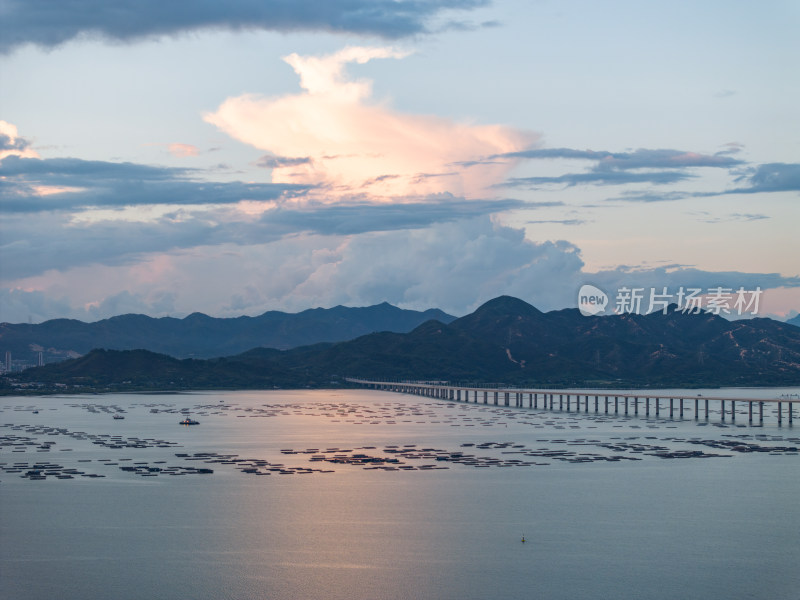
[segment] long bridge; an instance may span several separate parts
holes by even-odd
[[[383,381],[355,378],[345,378],[348,382],[379,390],[410,394],[458,402],[492,404],[496,406],[517,407],[526,407],[536,409],[576,412],[614,414],[654,416],[659,417],[664,416],[684,418],[685,412],[693,410],[693,419],[709,419],[710,414],[719,415],[723,423],[729,416],[731,423],[736,421],[738,404],[740,408],[745,405],[748,422],[752,424],[756,417],[759,423],[763,423],[765,405],[770,406],[780,426],[784,420],[784,407],[789,426],[793,423],[794,414],[793,405],[800,404],[800,396],[773,398],[744,398],[692,395],[667,395],[640,390],[623,393],[606,391],[536,389],[526,389],[511,387],[480,387],[429,381],[425,382],[407,381]],[[745,411],[738,411],[743,418]]]

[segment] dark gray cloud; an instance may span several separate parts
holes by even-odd
[[[638,149],[632,152],[619,152],[580,150],[565,148],[553,148],[551,149],[535,149],[490,156],[489,159],[505,158],[544,159],[576,159],[587,160],[596,162],[595,170],[660,169],[681,169],[695,167],[706,167],[729,168],[744,164],[741,160],[731,158],[726,151],[712,155],[669,149]]]
[[[373,205],[357,203],[292,208],[284,206],[265,212],[259,220],[242,219],[227,207],[182,209],[149,221],[101,220],[74,221],[72,213],[64,211],[42,212],[32,219],[29,214],[8,212],[0,225],[3,260],[0,264],[0,278],[9,280],[41,274],[52,269],[62,271],[91,264],[116,266],[132,264],[153,253],[183,251],[202,246],[248,246],[266,243],[299,233],[338,236],[377,232],[419,230],[440,224],[459,222],[509,210],[559,205],[560,203],[528,203],[513,199],[489,200],[467,200],[443,194],[434,197],[404,204]]]
[[[312,161],[310,157],[286,157],[265,155],[257,161],[257,167],[258,166],[270,169],[296,166],[304,164],[310,164]]]
[[[495,187],[520,187],[533,188],[544,185],[559,184],[569,187],[586,184],[601,185],[617,185],[637,183],[668,184],[686,180],[695,177],[691,174],[673,171],[635,172],[609,170],[607,171],[593,171],[585,173],[574,173],[548,177],[534,177],[512,178]]]
[[[3,133],[0,133],[0,151],[6,151],[10,150],[17,151],[23,151],[29,146],[29,142],[23,138],[17,137],[13,139],[9,136]]]
[[[736,221],[753,221],[769,219],[770,217],[764,214],[752,213],[732,213],[725,215],[714,215],[707,211],[698,211],[695,215],[697,216],[699,221],[706,223],[724,223]]]
[[[571,219],[562,219],[540,220],[530,220],[525,223],[530,224],[560,224],[570,226],[577,225],[581,225],[591,221],[575,218]]]
[[[737,177],[735,181],[746,185],[716,192],[665,192],[661,193],[648,190],[644,192],[625,192],[612,200],[635,202],[656,202],[673,201],[688,198],[705,198],[725,195],[788,192],[800,191],[800,163],[769,163],[748,169],[745,173]]]
[[[246,200],[272,200],[306,192],[309,186],[286,184],[228,182],[224,183],[201,181],[188,177],[198,173],[192,170],[150,166],[131,163],[118,163],[70,158],[43,159],[8,156],[0,162],[0,211],[7,213],[29,213],[54,210],[79,210],[91,207],[119,207],[161,204],[228,204]],[[35,190],[40,186],[55,188],[72,188],[70,190],[40,196]]]
[[[0,53],[6,53],[19,46],[29,43],[51,48],[78,37],[97,37],[120,42],[130,42],[148,38],[172,35],[205,29],[290,31],[317,31],[374,36],[395,39],[429,32],[429,22],[449,10],[470,10],[487,4],[488,0],[330,0],[237,0],[233,2],[208,0],[3,0],[0,24]]]
[[[741,187],[726,191],[727,194],[773,192],[800,191],[800,163],[769,163],[760,165],[748,174],[740,177],[736,181],[746,181],[749,185],[745,187]]]
[[[491,200],[468,200],[457,198],[448,198],[443,201],[435,199],[431,201],[399,204],[340,204],[298,209],[279,208],[265,213],[261,222],[271,230],[286,233],[305,231],[327,235],[349,235],[369,232],[417,229],[427,227],[437,223],[447,223],[510,210],[560,205],[562,203],[530,203],[513,199]]]
[[[676,192],[630,191],[621,193],[618,197],[607,199],[611,201],[640,202],[644,203],[659,202],[667,202],[681,200],[691,196],[692,195],[684,192]]]
[[[585,160],[594,163],[589,171],[549,177],[531,177],[511,179],[500,186],[523,187],[533,187],[556,184],[564,185],[568,187],[585,184],[600,185],[621,185],[635,183],[649,183],[659,185],[675,183],[695,177],[690,170],[694,168],[732,168],[742,165],[743,161],[730,157],[726,151],[712,155],[668,149],[641,149],[631,152],[618,152],[583,150],[564,148],[542,148],[489,156],[486,160],[509,159],[549,160],[556,159]],[[640,197],[638,201],[653,201]]]

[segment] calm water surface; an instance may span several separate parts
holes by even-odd
[[[711,421],[652,419],[459,404],[375,391],[276,391],[212,393],[1,398],[0,410],[0,597],[12,599],[307,599],[513,599],[800,599],[800,455],[800,431],[770,420],[761,427]],[[742,396],[799,392],[795,389],[761,392],[736,390]],[[186,413],[201,422],[196,426],[179,426]]]

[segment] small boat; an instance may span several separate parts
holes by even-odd
[[[199,421],[194,420],[187,416],[184,420],[180,421],[179,424],[184,425],[198,425]]]
[[[117,420],[126,418],[121,414],[118,413],[113,415],[113,419],[117,419]]]

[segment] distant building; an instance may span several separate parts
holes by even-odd
[[[5,356],[5,369],[6,373],[11,371],[12,361],[11,353],[10,351],[6,351]]]

